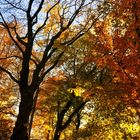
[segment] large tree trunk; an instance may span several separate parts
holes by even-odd
[[[30,114],[32,110],[33,100],[33,93],[27,91],[30,91],[28,90],[23,89],[25,90],[23,91],[21,91],[21,101],[19,107],[19,112],[16,123],[15,124],[15,125],[12,136],[11,136],[10,140],[29,140],[29,133],[28,135],[29,129],[29,120]]]

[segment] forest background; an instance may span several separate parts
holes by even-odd
[[[44,0],[0,0],[0,140],[27,140],[31,139],[46,140],[129,140],[140,140],[140,56],[140,0],[121,0],[117,1],[113,0]]]

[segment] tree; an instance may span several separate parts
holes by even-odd
[[[139,5],[140,5],[138,1],[127,1],[123,0],[121,1],[110,1],[112,6],[113,4],[115,9],[111,11],[102,23],[102,21],[100,21],[94,26],[93,31],[90,36],[91,40],[90,41],[96,44],[94,48],[93,47],[93,52],[91,56],[86,58],[88,61],[95,62],[100,68],[101,69],[107,68],[113,74],[111,74],[113,78],[111,79],[110,80],[108,84],[112,83],[112,87],[116,88],[121,94],[126,102],[137,109],[137,114],[139,114],[139,109],[137,108],[139,105],[139,75],[139,65],[139,20],[138,16],[139,12]],[[108,86],[109,90],[111,89],[109,85]],[[103,85],[106,83],[102,83]]]
[[[1,2],[4,8],[8,10],[8,14],[4,16],[4,11],[1,11],[0,15],[1,19],[0,26],[6,30],[13,44],[9,47],[10,51],[12,48],[17,51],[16,57],[18,58],[17,62],[21,62],[20,68],[20,72],[15,74],[11,70],[6,68],[1,65],[0,70],[5,71],[12,80],[18,84],[20,93],[21,99],[19,107],[19,112],[12,136],[11,135],[11,140],[29,140],[29,124],[30,116],[34,102],[34,98],[37,90],[45,77],[57,64],[62,55],[63,55],[64,51],[56,51],[58,50],[57,46],[63,45],[68,46],[74,42],[92,27],[96,20],[100,17],[101,13],[96,13],[93,19],[92,14],[88,15],[95,9],[92,7],[93,1],[80,0],[71,2],[67,1],[59,1],[61,0],[55,1],[55,0],[51,2],[43,0],[37,1],[33,0],[29,0],[26,4],[22,0],[18,1],[4,0],[4,2]],[[50,25],[48,24],[51,19],[50,14],[53,9],[59,5],[62,7],[57,10],[59,16],[58,21],[54,19],[55,25]],[[74,28],[75,30],[72,35],[65,39],[60,40],[60,42],[57,42],[59,39],[64,32],[73,30]],[[45,41],[40,48],[37,41],[40,37],[42,34]],[[42,9],[46,6],[47,7],[44,15],[42,12]],[[49,27],[47,32],[42,33],[44,28],[48,27]],[[53,57],[51,56],[55,56],[51,64],[49,60]],[[12,18],[8,22],[8,17],[10,14]],[[79,27],[79,20],[82,23]],[[6,56],[7,61],[10,58]],[[43,19],[39,20],[42,15]],[[33,9],[34,5],[37,8]],[[18,26],[20,22],[21,26]],[[22,19],[19,21],[18,19]],[[55,44],[58,43],[59,45]],[[17,14],[14,13],[17,12]],[[18,31],[21,30],[21,32]]]

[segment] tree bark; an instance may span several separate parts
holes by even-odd
[[[21,91],[21,101],[19,107],[19,112],[15,126],[13,130],[13,133],[10,139],[11,140],[29,140],[29,133],[28,135],[29,129],[29,120],[30,114],[32,110],[33,102],[33,95],[30,91],[29,93],[29,90],[23,89],[25,90]]]
[[[53,139],[54,140],[59,140],[61,132],[59,129],[56,129],[55,132]]]

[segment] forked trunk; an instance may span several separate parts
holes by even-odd
[[[22,93],[21,96],[21,101],[19,107],[19,112],[16,123],[15,122],[15,127],[14,127],[12,136],[11,136],[10,140],[29,140],[29,134],[28,136],[29,128],[29,120],[30,114],[32,110],[33,101],[33,97],[31,93],[27,91],[26,93],[24,92],[20,92]]]

